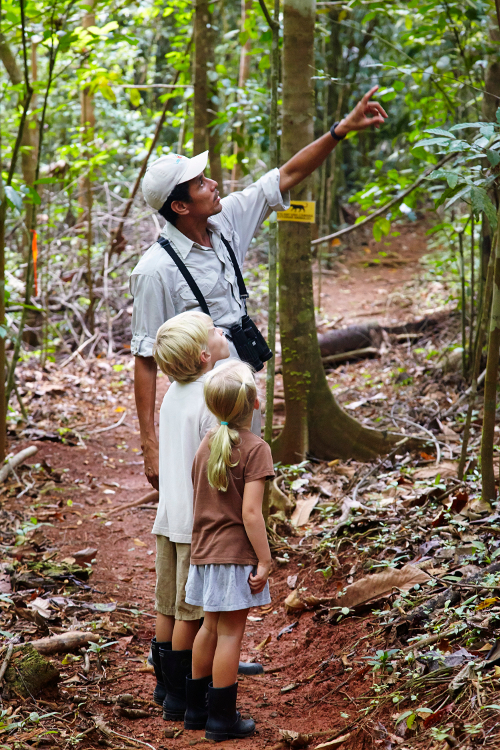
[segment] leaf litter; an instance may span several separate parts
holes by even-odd
[[[328,376],[340,386],[339,402],[364,401],[355,411],[366,425],[396,430],[405,438],[419,438],[371,464],[335,461],[279,468],[276,490],[283,507],[272,513],[270,535],[276,564],[271,583],[273,603],[250,618],[243,657],[264,662],[265,674],[242,682],[241,705],[261,720],[254,747],[274,746],[334,747],[469,748],[497,742],[500,701],[500,523],[496,508],[481,501],[477,457],[482,413],[478,402],[464,481],[456,479],[460,445],[451,435],[460,435],[467,402],[459,400],[465,386],[457,372],[443,372],[419,350],[437,350],[452,338],[455,322],[452,316],[441,329],[426,333],[412,345],[390,340],[379,360],[344,365]],[[34,456],[11,472],[1,488],[0,634],[3,640],[0,665],[8,658],[17,666],[26,642],[83,637],[71,650],[54,651],[46,656],[60,675],[37,696],[23,700],[10,679],[2,678],[2,739],[30,747],[36,745],[93,747],[99,742],[159,747],[160,710],[151,704],[152,678],[146,661],[150,622],[141,607],[121,600],[93,574],[104,552],[98,540],[59,549],[64,530],[79,529],[93,519],[104,532],[124,498],[106,494],[121,455],[140,468],[140,457],[121,447],[137,433],[132,418],[102,435],[91,432],[115,425],[132,395],[128,360],[117,358],[122,385],[117,389],[114,365],[96,360],[69,363],[63,377],[49,366],[30,391],[28,376],[22,394],[29,403],[38,398],[37,445],[52,444],[90,458],[89,447],[95,448],[86,476],[78,482],[62,463]],[[134,676],[144,674],[143,692],[117,694],[116,687],[135,659]],[[13,446],[30,438],[30,427],[19,419],[10,426]],[[133,526],[126,543],[146,560],[147,545]],[[297,506],[308,509],[298,525],[289,517]],[[174,727],[176,747],[187,747],[188,738]],[[65,386],[64,415],[58,387]],[[127,479],[110,485],[118,492]],[[117,580],[135,579],[133,571]],[[396,384],[401,369],[406,377]]]

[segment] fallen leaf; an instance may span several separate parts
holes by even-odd
[[[298,576],[299,575],[291,575],[287,577],[287,584],[290,589],[294,590],[296,587]]]
[[[460,490],[457,494],[453,499],[450,507],[450,511],[459,514],[464,509],[467,504],[468,500],[468,493],[464,490]]]
[[[97,553],[97,549],[89,547],[78,551],[72,554],[72,555],[78,564],[89,563],[96,557]]]
[[[287,614],[293,614],[315,606],[321,602],[321,600],[313,595],[305,596],[300,597],[297,591],[295,590],[289,594],[284,603]]]
[[[319,496],[313,496],[315,497],[299,498],[298,497],[295,509],[291,517],[291,523],[297,527],[305,525],[307,523],[312,512],[319,500]]]
[[[255,645],[254,650],[261,651],[268,645],[272,638],[271,634],[267,634],[269,635],[260,643],[256,646]]]
[[[348,586],[344,595],[333,602],[334,606],[339,606],[351,608],[392,593],[394,589],[405,592],[411,590],[415,585],[427,582],[431,578],[426,572],[415,566],[409,564],[398,570],[390,568],[384,572],[367,576]]]
[[[413,475],[413,479],[435,479],[438,475],[443,479],[457,476],[458,468],[458,462],[452,461],[443,461],[436,466],[423,467],[415,471]]]
[[[279,729],[280,739],[286,743],[293,748],[302,748],[306,747],[310,742],[312,738],[311,735],[297,732],[292,730]]]
[[[146,547],[148,545],[136,537],[133,541],[136,546]]]

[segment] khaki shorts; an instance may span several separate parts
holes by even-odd
[[[166,536],[156,535],[156,573],[155,606],[156,611],[167,616],[174,616],[176,620],[190,621],[200,619],[203,615],[203,608],[185,603],[185,588],[189,572],[191,548],[190,544],[171,542]]]

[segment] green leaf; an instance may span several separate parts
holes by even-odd
[[[446,145],[450,143],[449,138],[439,137],[424,139],[420,141],[414,146],[412,150],[419,147],[427,147],[433,145]]]
[[[487,148],[486,153],[487,157],[491,165],[494,167],[498,165],[500,161],[500,153],[497,151],[492,150]]]
[[[15,208],[20,211],[22,210],[22,198],[20,194],[11,186],[5,186],[5,193],[7,200],[8,204],[13,208]]]
[[[484,212],[490,222],[493,232],[496,228],[497,222],[496,210],[487,193],[483,188],[477,187],[472,187],[470,193],[471,201],[473,210],[478,214]]]
[[[462,123],[454,125],[455,126],[450,127],[450,132],[453,131],[462,129],[467,128],[479,128],[485,124],[481,122],[477,122],[475,123]]]
[[[116,102],[116,97],[113,91],[109,85],[107,84],[100,84],[99,89],[104,98],[110,101],[115,102]]]
[[[402,91],[405,87],[405,83],[402,81],[395,81],[393,85],[393,88],[398,92]]]
[[[430,128],[432,129],[427,129],[423,132],[428,133],[434,135],[447,137],[448,138],[456,138],[447,131],[443,129],[439,128]]]
[[[435,207],[437,208],[450,198],[451,198],[457,193],[458,193],[462,186],[462,184],[458,185],[458,184],[454,187],[449,187],[444,190],[440,197],[436,199],[435,203]]]
[[[129,92],[129,96],[132,106],[136,107],[140,106],[141,102],[141,97],[140,93],[138,89],[130,89]]]
[[[373,235],[376,242],[380,241],[382,237],[382,231],[378,223],[379,222],[376,222],[373,227]]]

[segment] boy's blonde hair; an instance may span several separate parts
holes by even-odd
[[[197,380],[200,376],[204,366],[201,360],[201,353],[209,351],[208,337],[212,322],[211,318],[204,313],[193,311],[181,313],[165,322],[158,330],[153,348],[154,359],[161,370],[175,381],[185,384]]]
[[[211,486],[222,491],[227,491],[228,485],[228,467],[234,467],[239,462],[231,463],[231,454],[233,446],[237,445],[240,439],[238,431],[248,420],[253,411],[257,392],[252,370],[247,364],[240,361],[231,360],[212,371],[205,384],[204,391],[206,404],[212,413],[222,422],[228,424],[220,424],[213,432],[209,440],[210,454],[207,465],[208,479]]]

